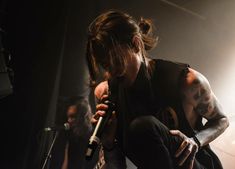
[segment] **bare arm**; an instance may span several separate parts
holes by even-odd
[[[208,120],[203,129],[203,130],[199,131],[196,135],[201,145],[202,146],[207,145],[221,134],[222,134],[229,124],[228,119],[225,115],[222,109],[218,100],[214,94],[207,79],[200,73],[192,69],[189,69],[189,72],[184,83],[182,93],[183,91],[184,99],[184,105],[189,112],[185,112],[188,113],[193,113],[197,115],[195,116],[201,116]]]
[[[201,117],[207,118],[207,123],[205,124],[203,129],[197,133],[195,137],[191,138],[188,137],[179,130],[171,130],[171,134],[176,135],[182,139],[182,143],[181,144],[175,153],[175,157],[179,159],[178,165],[184,165],[185,161],[189,161],[188,166],[189,169],[192,169],[193,167],[195,156],[198,150],[198,146],[204,146],[208,144],[224,132],[224,130],[228,127],[229,123],[227,118],[223,112],[218,100],[211,89],[208,81],[203,75],[198,72],[194,70],[189,68],[189,72],[187,74],[186,78],[182,78],[182,87],[181,85],[183,99],[182,100],[182,104],[187,118],[192,128],[195,128],[197,120]]]

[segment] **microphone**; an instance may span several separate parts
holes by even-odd
[[[47,132],[52,131],[59,131],[63,130],[67,131],[70,130],[70,124],[68,123],[64,123],[63,126],[55,126],[43,128],[45,129],[43,130]]]
[[[91,160],[94,153],[100,142],[100,139],[104,129],[108,121],[111,118],[112,114],[113,110],[114,112],[115,106],[113,102],[107,100],[103,102],[107,105],[108,105],[108,110],[106,110],[105,116],[101,117],[99,117],[99,119],[94,130],[92,135],[91,136],[89,140],[88,147],[86,153],[86,160]]]

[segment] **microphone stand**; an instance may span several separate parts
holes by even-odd
[[[59,131],[56,131],[55,135],[49,149],[47,154],[46,157],[46,158],[42,167],[42,169],[45,169],[45,167],[48,162],[49,158],[51,158],[51,152],[55,142],[59,134]]]

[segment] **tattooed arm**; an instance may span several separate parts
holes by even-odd
[[[189,138],[180,131],[176,130],[171,130],[171,134],[175,135],[182,139],[182,143],[181,144],[175,153],[175,157],[179,159],[178,163],[181,167],[186,161],[189,161],[188,166],[189,169],[192,169],[193,167],[195,156],[198,150],[199,146],[204,146],[208,144],[224,132],[224,130],[228,127],[229,123],[227,118],[223,112],[221,107],[216,97],[212,91],[208,81],[203,75],[193,69],[189,68],[189,72],[187,73],[186,77],[182,79],[182,86],[181,86],[183,98],[182,103],[185,113],[187,119],[192,128],[195,128],[197,120],[201,117],[207,118],[207,122],[202,130],[197,133],[195,137]]]
[[[182,91],[184,96],[183,103],[186,115],[186,117],[188,112],[188,117],[196,117],[195,119],[201,116],[208,120],[207,121],[207,122],[202,130],[197,133],[196,136],[201,146],[207,145],[221,134],[222,134],[229,124],[228,119],[225,115],[222,109],[218,100],[211,89],[210,85],[207,79],[200,73],[190,68],[186,78],[183,85]],[[193,128],[193,123],[192,126]]]

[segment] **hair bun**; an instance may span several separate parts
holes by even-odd
[[[147,35],[152,32],[152,21],[149,19],[145,19],[141,17],[139,24],[138,23],[141,33]]]
[[[155,36],[153,31],[155,30],[153,24],[152,20],[148,19],[141,18],[139,24],[138,24],[140,29],[140,33],[143,35],[141,36],[144,43],[144,46],[145,50],[150,50],[154,48],[157,44],[158,40],[158,37]]]

